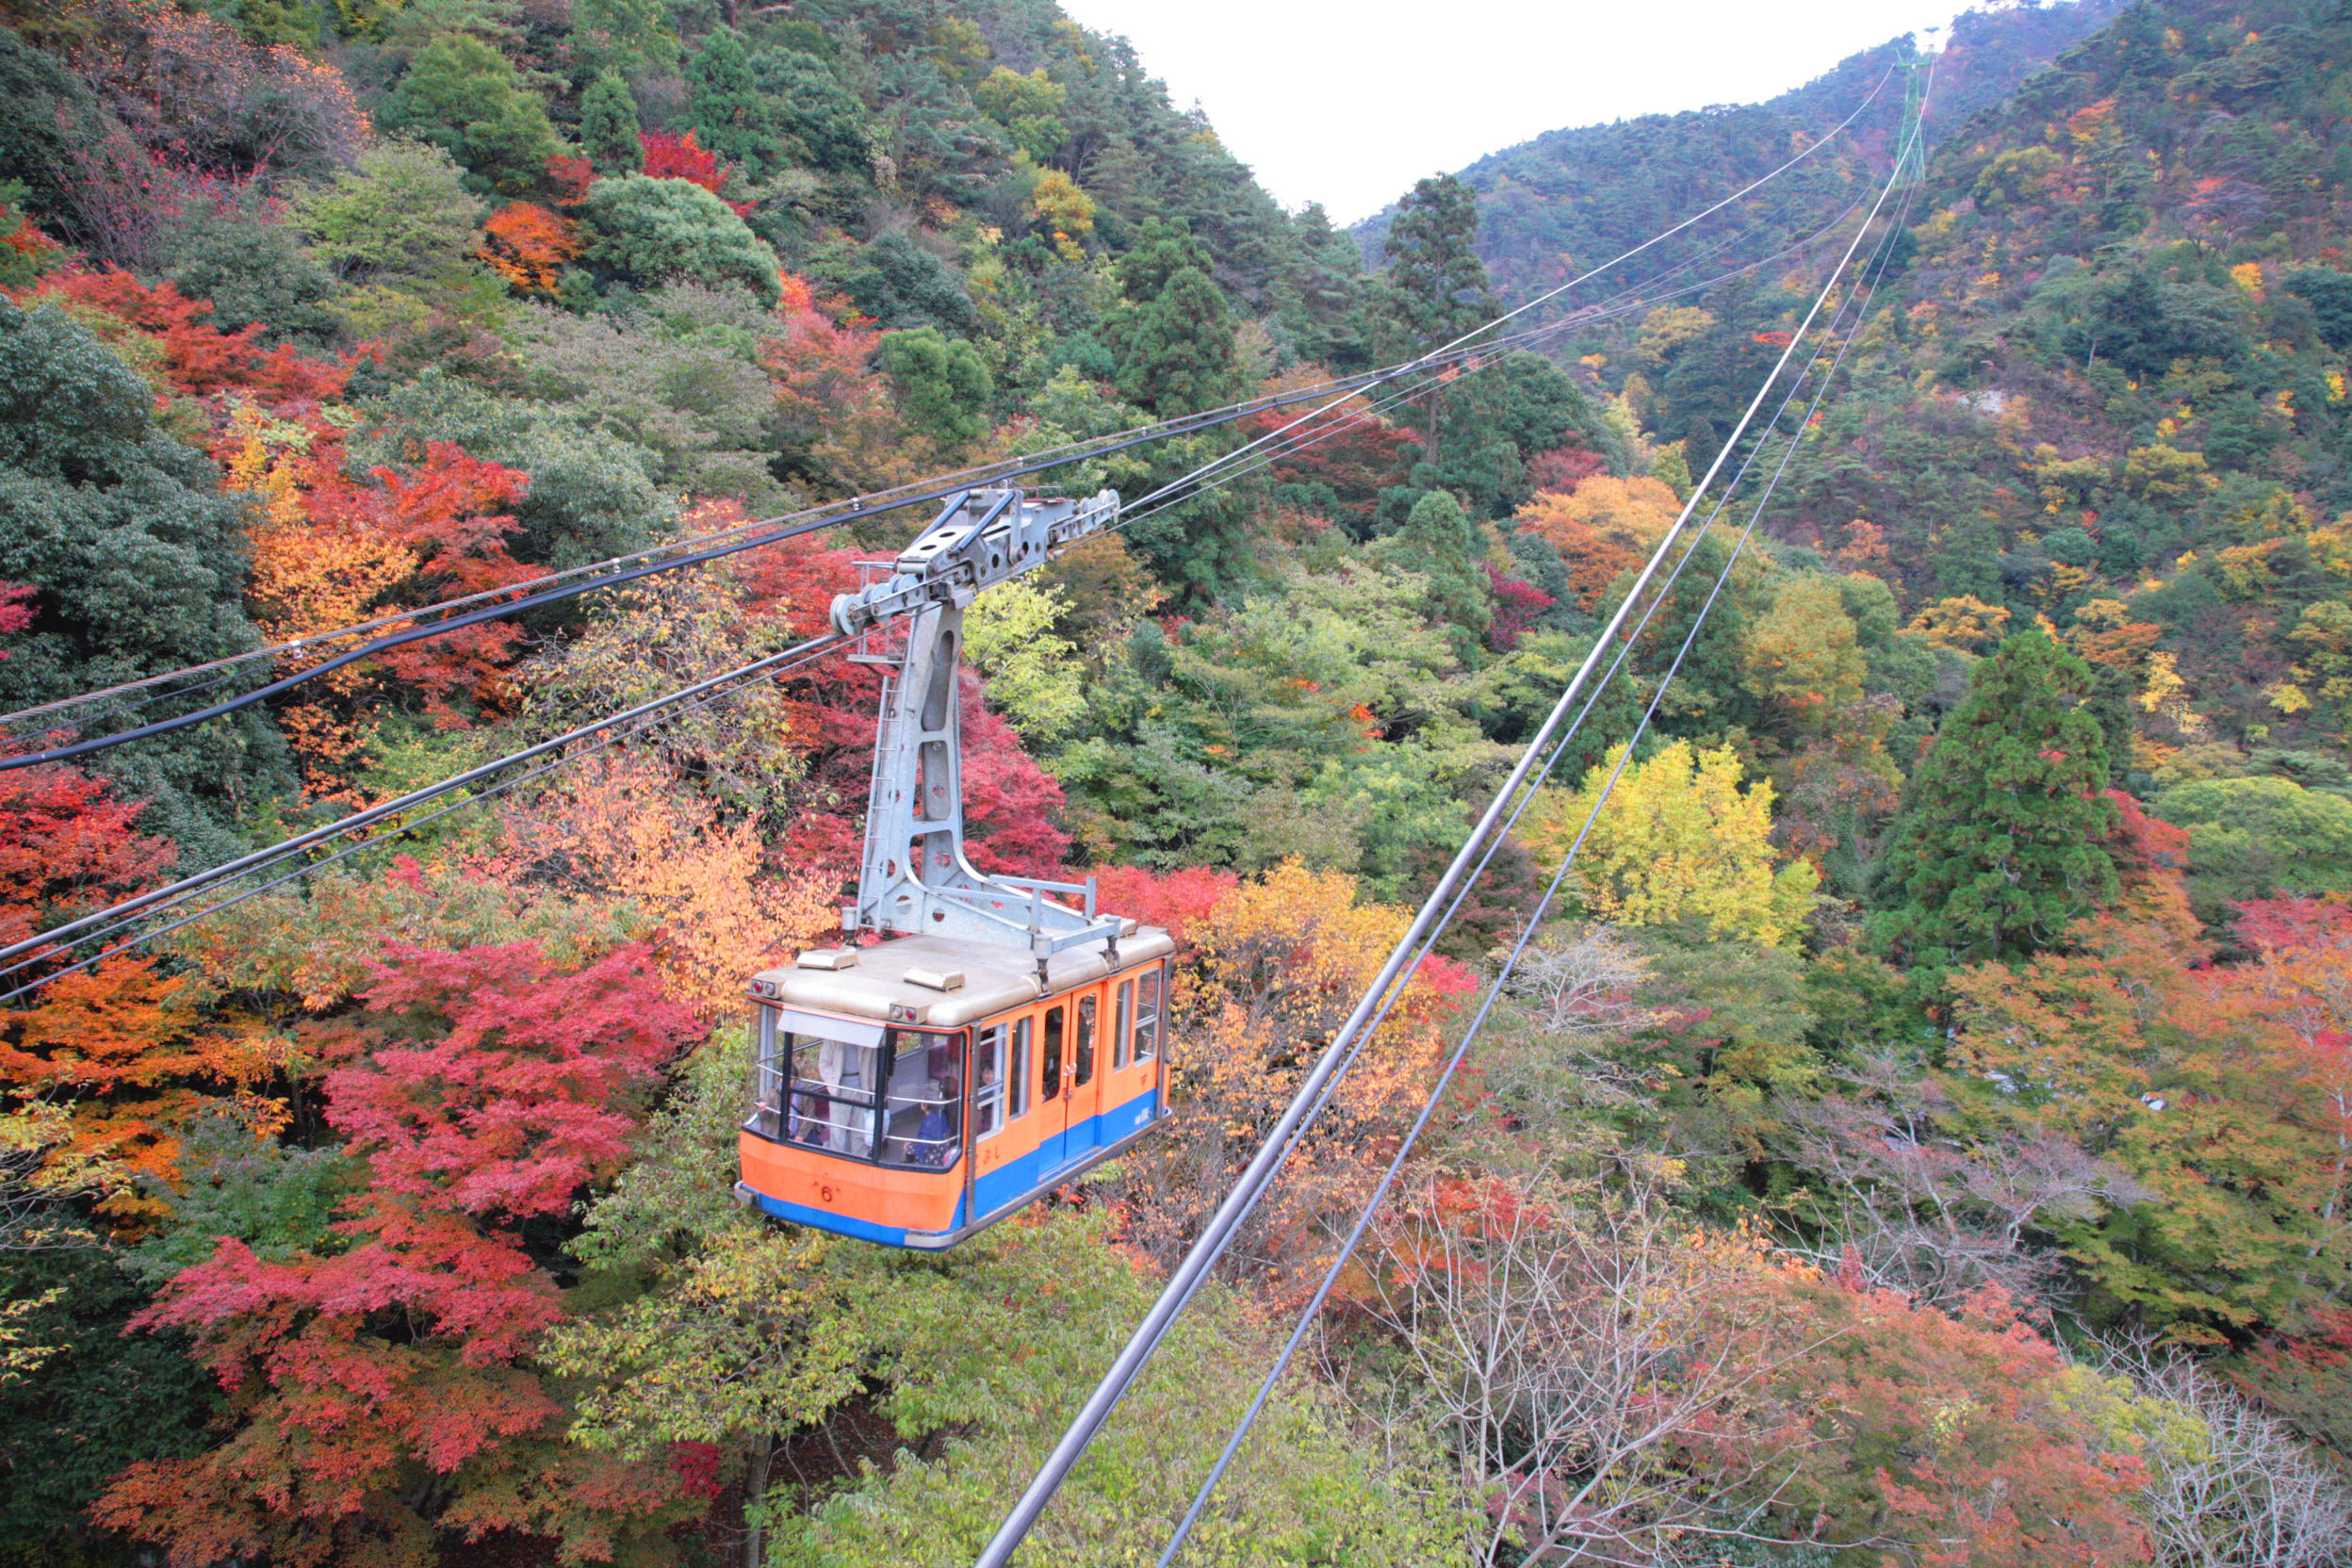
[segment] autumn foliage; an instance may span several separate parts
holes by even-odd
[[[160,351],[162,368],[172,391],[193,397],[241,389],[276,405],[304,406],[341,396],[356,356],[340,364],[302,355],[286,344],[264,351],[257,324],[226,333],[209,322],[210,304],[188,299],[169,281],[149,287],[123,270],[90,270],[74,268],[46,276],[23,297],[27,300],[54,299],[99,313],[151,339]]]
[[[179,852],[170,841],[137,831],[144,803],[125,800],[103,781],[63,764],[0,772],[0,944],[14,944],[50,924],[144,889],[171,868]]]
[[[714,154],[700,146],[697,130],[690,128],[681,137],[659,130],[641,133],[644,160],[641,172],[648,177],[682,179],[718,194],[726,183],[727,172]]]
[[[1173,1061],[1175,1111],[1162,1138],[1168,1152],[1132,1177],[1124,1190],[1128,1225],[1135,1243],[1159,1257],[1176,1257],[1243,1164],[1394,947],[1409,918],[1400,908],[1357,902],[1354,878],[1313,872],[1294,860],[1230,890],[1182,925],[1193,954],[1174,992],[1176,1029],[1185,1048]],[[1280,1195],[1253,1218],[1251,1250],[1288,1278],[1313,1268],[1323,1247],[1317,1217],[1361,1201],[1426,1086],[1442,1046],[1438,1024],[1450,1009],[1446,973],[1436,972],[1409,978],[1395,1007],[1348,1072],[1343,1087],[1293,1154]],[[1155,891],[1182,913],[1206,890],[1163,886]]]
[[[560,790],[507,820],[512,850],[574,890],[625,901],[655,928],[654,950],[667,994],[714,1020],[739,1006],[746,976],[788,960],[795,952],[838,928],[841,865],[776,866],[748,822],[720,823],[712,807],[683,793],[657,763],[626,756],[591,760],[573,771]]]
[[[529,203],[514,203],[500,209],[485,222],[480,253],[483,261],[519,292],[553,297],[564,269],[579,256],[583,245],[573,223],[544,207]]]
[[[264,502],[251,587],[257,621],[276,641],[292,641],[377,616],[388,607],[509,586],[538,574],[512,559],[505,539],[519,526],[510,510],[529,485],[523,472],[471,457],[451,443],[427,442],[418,464],[405,471],[381,466],[359,482],[348,474],[338,429],[320,420],[292,425],[246,409],[234,417],[226,440],[231,484],[252,491]],[[414,694],[433,723],[460,727],[476,712],[501,709],[509,697],[506,675],[520,632],[510,623],[490,620],[388,650],[378,659],[341,667],[286,710],[282,720],[304,759],[314,790],[329,798],[349,796],[351,771],[372,732],[367,699],[388,686]],[[327,643],[289,658],[295,667],[318,662],[341,648]]]
[[[348,1561],[363,1548],[386,1564],[433,1563],[436,1530],[471,1536],[514,1527],[556,1537],[583,1556],[609,1557],[618,1537],[657,1525],[678,1492],[666,1466],[630,1466],[556,1446],[564,1407],[527,1364],[531,1344],[564,1315],[554,1282],[527,1250],[524,1227],[566,1211],[584,1184],[626,1158],[632,1100],[694,1032],[687,1014],[659,995],[644,951],[625,948],[571,973],[555,973],[534,944],[449,952],[396,947],[385,956],[361,1019],[315,1028],[311,1046],[334,1064],[324,1077],[327,1117],[371,1176],[336,1225],[338,1250],[270,1264],[234,1239],[175,1279],[139,1323],[188,1332],[227,1396],[223,1445],[191,1459],[135,1464],[97,1505],[97,1517],[196,1565],[266,1550],[273,1560],[304,1565]]]
[[[1662,482],[1645,478],[1625,479],[1598,473],[1580,480],[1570,492],[1540,492],[1518,514],[1519,525],[1551,543],[1566,565],[1579,606],[1590,612],[1617,577],[1641,565],[1678,514],[1681,503]]]

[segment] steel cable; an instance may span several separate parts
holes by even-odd
[[[1803,418],[1799,423],[1690,628],[1651,697],[1609,777],[1478,1009],[1441,1071],[1422,1106],[1258,1390],[1242,1415],[1158,1560],[1158,1568],[1170,1568],[1279,1381],[1302,1344],[1447,1089],[1549,908],[1640,741],[1738,564],[1816,413],[1828,394],[1853,340],[1850,335],[1839,347]],[[1892,253],[1891,234],[1855,318],[1857,327],[1866,321]],[[1683,557],[1687,564],[1696,546]]]
[[[978,1568],[1005,1568],[1013,1552],[1192,1296],[1273,1176],[1299,1125],[1320,1102],[1343,1056],[1380,998],[1398,983],[1401,961],[1430,929],[1436,911],[1460,882],[1475,849],[1494,829],[1508,799],[1516,794],[1593,671],[1604,646],[1613,638],[1694,512],[1698,497],[1708,491],[1807,334],[1897,185],[1890,179],[1812,306],[1674,523],[1653,553],[1607,630],[1574,676],[1534,740],[1415,915],[1404,937],[1348,1019],[1324,1051],[1237,1182],[1024,1492],[978,1559]]]

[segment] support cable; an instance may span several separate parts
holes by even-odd
[[[181,902],[211,882],[227,880],[343,835],[401,814],[451,791],[488,779],[516,763],[563,750],[573,743],[743,682],[747,678],[776,671],[800,657],[819,655],[847,641],[838,633],[826,633],[681,689],[572,728],[564,733],[267,847],[1,948],[0,959],[8,959],[76,937],[111,919]]]
[[[1430,934],[1423,939],[1405,973],[1412,974],[1431,956],[1439,939],[1496,853],[1560,763],[1660,610],[1664,608],[1706,537],[1765,449],[1761,441],[1748,452],[1635,626],[1617,645],[1610,665],[1555,743],[1547,759],[1484,848]],[[1323,1103],[1338,1089],[1405,990],[1400,988],[1389,993],[1336,1072]],[[1812,374],[1817,360],[1797,376],[1766,429],[1776,428]],[[1312,1118],[1294,1135],[1292,1149],[1304,1140],[1313,1124]],[[1848,344],[1842,343],[1827,373],[1833,377],[1843,359]],[[1836,336],[1845,317],[1843,304],[1827,332]],[[1870,302],[1867,298],[1854,320],[1862,322]],[[1821,401],[1818,395],[1805,416],[1809,421]],[[1802,436],[1802,420],[1791,440]],[[1874,298],[1877,286],[1873,281],[1870,293]]]
[[[697,697],[635,729],[610,731],[587,744],[412,820],[395,823],[385,834],[363,839],[316,861],[307,861],[253,887],[139,934],[0,994],[0,1006],[37,991],[57,979],[96,967],[106,959],[214,916],[288,883],[305,878],[447,815],[493,800],[523,784],[567,767],[652,727],[716,705],[757,684],[782,677],[830,649],[817,649],[793,662],[755,675],[733,686]],[[150,915],[164,912],[186,901],[184,897],[119,920],[111,925],[85,935],[81,940],[100,939]],[[46,954],[36,953],[18,959],[0,974],[13,973],[41,962]],[[219,890],[236,877],[218,879],[198,891]]]
[[[85,929],[77,923],[74,928],[60,927],[40,934],[40,939],[20,943],[9,949],[0,949],[0,959],[14,959],[0,965],[0,978],[33,968],[55,956],[57,950],[51,939],[67,934],[75,934],[78,941],[103,939],[148,916],[163,912],[199,895],[207,884],[215,886],[222,885],[246,872],[216,867],[210,872],[187,879],[173,888],[156,890],[163,895],[159,901],[135,909],[129,908],[130,901],[95,912],[85,920],[103,922],[109,916],[117,916],[110,924],[101,924]],[[1410,387],[1395,392],[1364,409],[1348,412],[1345,417],[1320,430],[1290,433],[1279,448],[1258,455],[1245,467],[1231,470],[1209,479],[1191,494],[1196,496],[1207,493],[1256,471],[1282,457],[1311,446],[1339,431],[1375,416],[1397,403],[1421,395],[1421,387]],[[1591,310],[1578,313],[1560,321],[1515,336],[1532,339],[1565,327],[1651,305],[1659,298],[1670,298],[1697,289],[1712,286],[1723,279],[1769,263],[1776,257],[1770,257],[1712,279],[1672,291],[1665,295],[1642,295],[1627,303],[1620,303],[1637,291],[1628,290]],[[90,967],[94,963],[125,951],[130,947],[180,928],[202,918],[202,914],[149,930],[140,936],[104,951],[90,959],[73,964],[46,973],[39,981],[0,995],[0,1004],[13,1000],[45,985],[50,981]],[[359,829],[371,824],[347,818],[327,825],[329,831],[313,842],[306,837],[303,844],[270,846],[278,859],[333,837]],[[393,809],[460,788],[474,776],[467,775],[414,792],[400,802],[388,803]],[[484,796],[500,792],[515,784],[563,766],[568,759],[560,758],[555,761],[484,792]],[[1141,514],[1124,517],[1119,526],[1154,514],[1191,498],[1184,497],[1168,499]],[[1463,377],[1490,368],[1497,361],[1489,356],[1472,359],[1460,372]],[[355,847],[318,864],[331,864],[359,851]],[[443,814],[452,807],[433,813],[419,820],[419,824]],[[271,887],[303,874],[298,873],[267,885]],[[509,758],[490,766],[508,766],[514,759]],[[245,869],[261,869],[273,861],[265,858],[260,865]],[[204,913],[213,912],[229,905],[215,905]],[[609,743],[601,743],[580,755],[585,755]],[[1669,274],[1689,265],[1685,263],[1669,270]],[[1478,872],[1483,872],[1486,861],[1481,858]],[[1605,677],[1603,684],[1613,675],[1617,666],[1613,665],[1609,677]],[[1496,345],[1488,344],[1482,347],[1491,351]],[[1625,652],[1621,647],[1618,659],[1621,663]],[[1491,857],[1494,847],[1490,845],[1486,854]],[[1678,565],[1674,576],[1678,577],[1681,569]],[[244,860],[231,865],[245,866]],[[240,897],[228,903],[243,902]],[[1802,244],[1789,250],[1802,249]],[[672,701],[680,694],[674,694]]]
[[[109,932],[120,930],[135,918],[162,911],[192,898],[207,885],[219,886],[252,870],[262,868],[335,838],[352,832],[392,817],[423,802],[494,775],[499,770],[551,749],[557,749],[582,736],[597,732],[632,718],[645,716],[665,708],[683,702],[698,701],[708,693],[712,700],[728,694],[719,687],[764,668],[769,675],[780,673],[780,669],[766,668],[770,662],[794,656],[806,650],[808,657],[812,658],[824,651],[839,639],[818,639],[802,645],[802,649],[787,650],[784,655],[771,656],[771,661],[765,661],[733,671],[640,706],[621,714],[613,715],[591,725],[581,727],[564,736],[487,764],[388,802],[345,818],[251,856],[243,857],[225,865],[138,896],[63,926],[53,928],[23,942],[0,950],[0,958],[18,957],[22,960],[4,972],[19,970],[39,959],[25,959],[21,956],[37,951],[42,957],[54,953],[57,939],[79,933],[86,939],[92,931],[114,916],[113,924],[104,926]],[[1552,290],[1506,314],[1487,326],[1416,360],[1384,373],[1376,373],[1371,379],[1371,384],[1378,385],[1418,368],[1425,368],[1437,363],[1444,357],[1459,350],[1472,338],[1498,324],[1537,306],[1557,296],[1584,279],[1579,278]],[[79,747],[58,748],[50,753],[0,760],[0,772],[14,766],[30,765],[41,760],[97,748],[97,744],[113,744],[169,727],[176,727],[202,721],[208,716],[218,716],[215,710],[211,712],[187,715],[175,720],[114,736],[102,738],[97,743],[86,743]],[[1687,227],[1764,184],[1809,154],[1814,148],[1808,147],[1769,174],[1701,213],[1626,253],[1609,265],[1616,265]],[[12,1000],[61,974],[98,961],[135,943],[177,928],[204,916],[209,910],[152,931],[98,955],[94,957],[46,976],[29,986],[0,995],[0,1004]],[[1241,476],[1238,471],[1213,478],[1208,477],[1236,454],[1226,454],[1225,458],[1219,459],[1153,493],[1154,497],[1167,498],[1180,484],[1190,482],[1200,483],[1194,494],[1203,493]],[[1319,415],[1337,405],[1345,398],[1334,400],[1320,409],[1260,438],[1249,446],[1259,446],[1277,438],[1291,437],[1288,449],[1295,449],[1331,433],[1328,430],[1316,435],[1298,436],[1293,433]],[[570,593],[583,592],[601,583],[590,582],[560,595],[532,596],[525,599],[502,603],[491,611],[479,613],[474,619],[485,618],[489,615],[510,613],[520,608],[527,608],[533,599],[570,596]],[[1554,332],[1580,322],[1596,314],[1608,313],[1606,304],[1597,311],[1579,312],[1545,327],[1512,336],[1530,338]],[[792,532],[808,531],[815,528],[836,522],[855,520],[859,514],[854,512],[847,515],[806,524],[796,529],[779,531],[775,537],[787,537]],[[695,564],[720,553],[732,553],[728,551],[712,550],[694,557],[683,557],[663,563],[658,569],[666,569],[680,565]],[[558,761],[510,781],[485,793],[496,793],[560,765],[563,760],[559,758]],[[412,640],[416,636],[452,629],[457,620],[439,622],[429,628],[415,629],[402,640]],[[1234,407],[1241,412],[1227,416],[1237,417],[1241,413],[1255,412],[1268,406],[1276,406],[1276,400],[1260,399]],[[1855,119],[1885,86],[1883,77],[1881,82],[1871,90],[1871,94],[1836,129],[1842,129]],[[1119,449],[1115,447],[1091,450],[1078,457],[1065,457],[1053,464],[1041,465],[1046,466],[1060,466],[1060,462],[1082,461],[1086,457],[1103,455],[1106,451]],[[364,656],[366,650],[352,650],[350,655],[302,673],[302,677],[318,673],[339,662],[348,662],[349,657]],[[241,706],[248,702],[258,700],[270,694],[270,688],[265,688],[229,707]],[[763,536],[736,545],[734,548],[749,548],[760,543],[773,542],[771,538]],[[642,568],[633,573],[619,574],[610,580],[627,580],[638,576],[650,575]],[[875,511],[897,510],[900,506],[915,504],[912,498]],[[1500,345],[1491,342],[1482,346],[1480,351],[1491,353]],[[428,821],[456,808],[450,807],[433,813],[419,822]],[[1250,471],[1262,466],[1273,458],[1263,458],[1250,466]],[[1174,432],[1161,432],[1135,440],[1156,439]],[[1691,264],[1687,261],[1668,270],[1667,277]],[[151,678],[147,682],[134,684],[151,684],[172,677]],[[1470,368],[1474,370],[1482,367],[1474,361]],[[1677,528],[1689,515],[1686,508],[1685,517],[1677,521]],[[406,618],[416,612],[407,612],[400,618]],[[1136,441],[1127,441],[1119,445],[1134,445]],[[357,846],[344,854],[357,853]],[[805,662],[807,659],[796,659],[795,662]],[[322,634],[322,638],[331,637],[335,634]],[[1151,511],[1146,511],[1143,515],[1152,515]],[[1171,499],[1162,504],[1174,504]],[[1715,470],[1710,468],[1710,480]],[[1596,274],[1587,273],[1586,278]],[[338,854],[335,859],[344,858]],[[235,661],[219,662],[227,663]]]
[[[1023,1538],[1205,1278],[1278,1169],[1294,1135],[1323,1096],[1343,1057],[1382,996],[1399,984],[1403,959],[1432,928],[1437,911],[1458,886],[1476,850],[1502,819],[1507,801],[1519,792],[1618,632],[1695,510],[1699,496],[1708,491],[1814,323],[1897,185],[1890,178],[1781,355],[1603,633],[1562,692],[1538,733],[1413,918],[1403,938],[1346,1022],[1324,1051],[1237,1182],[978,1559],[976,1568],[1004,1568]]]
[[[1288,1366],[1320,1315],[1322,1309],[1451,1084],[1476,1038],[1558,894],[1565,877],[1658,707],[1736,567],[1815,415],[1829,393],[1853,341],[1850,335],[1840,346],[1718,576],[1707,597],[1646,706],[1609,776],[1463,1036],[1443,1068],[1427,1101],[1402,1140],[1320,1283],[1299,1315],[1292,1331],[1159,1557],[1156,1568],[1170,1568]],[[1878,267],[1855,317],[1855,330],[1865,323],[1892,253],[1892,236],[1876,259]]]

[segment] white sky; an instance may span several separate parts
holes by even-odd
[[[1147,71],[1165,81],[1179,109],[1200,101],[1227,147],[1288,207],[1321,201],[1341,225],[1370,216],[1425,175],[1451,170],[1554,128],[1767,98],[1816,77],[1845,57],[1906,32],[1947,24],[1967,0],[1574,0],[1547,5],[1514,0],[1063,0],[1064,8],[1086,26],[1132,38]]]

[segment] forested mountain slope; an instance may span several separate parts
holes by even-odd
[[[1373,977],[1786,346],[1925,77],[1906,49],[1877,50],[1775,105],[1551,137],[1404,194],[1375,248],[1276,204],[1133,54],[1041,0],[68,0],[0,12],[0,749],[12,759],[318,672],[233,715],[1,776],[0,1145],[0,1560],[77,1565],[968,1562]],[[1753,484],[1698,530],[1646,629],[1198,1304],[1039,1526],[1039,1561],[1150,1561],[1490,986],[1501,999],[1324,1325],[1206,1514],[1190,1560],[1362,1564],[1639,1562],[1673,1568],[2342,1561],[2352,1448],[2350,547],[2339,537],[2352,274],[2341,270],[2344,74],[2352,26],[2323,7],[2141,5],[2032,75],[2111,8],[2015,9],[1965,19],[1929,106],[1947,133],[1870,247],[1879,289],[1752,546]],[[1407,359],[1769,168],[1893,68],[1865,129],[1641,270],[1619,313],[1347,406],[1345,422],[975,601],[961,694],[970,854],[983,871],[1099,880],[1103,906],[1169,929],[1168,1117],[1157,1136],[944,1255],[909,1255],[759,1219],[732,1200],[747,1064],[745,977],[840,935],[873,760],[874,668],[837,658],[548,760],[288,873],[131,921],[121,951],[60,926],[793,644],[927,516],[910,508],[319,667],[344,629],[745,522]],[[1268,410],[1045,471],[1039,489],[1141,495],[1284,424]],[[1578,856],[1507,983],[1502,959],[1573,844]]]
[[[1741,211],[1748,231],[1791,242],[1871,189],[1889,160],[1907,106],[1901,68],[1911,58],[1908,42],[1900,39],[1852,57],[1804,86],[1767,101],[1557,130],[1479,159],[1458,173],[1478,198],[1478,248],[1502,300],[1512,304],[1634,246],[1768,173],[1801,147],[1861,111],[1833,151],[1745,202]],[[1959,14],[1938,60],[1931,139],[1952,137],[1980,110],[2002,103],[2025,79],[2124,10],[2126,0],[2062,0]],[[1646,253],[1642,268],[1702,254],[1715,239],[1711,230]],[[1386,211],[1355,227],[1367,257],[1377,266],[1392,214]],[[1562,82],[1561,108],[1574,111],[1574,84]],[[1618,285],[1645,270],[1609,276]]]

